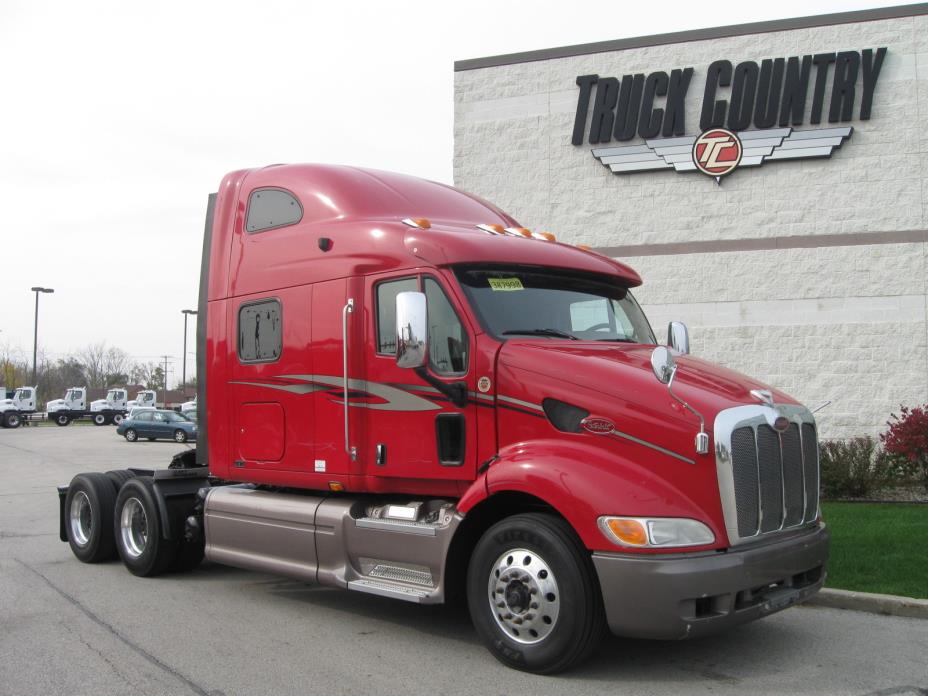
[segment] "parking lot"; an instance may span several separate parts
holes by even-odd
[[[163,466],[185,446],[169,442],[127,443],[108,426],[0,430],[0,693],[5,694],[458,694],[601,694],[752,693],[885,694],[928,693],[928,621],[801,606],[712,638],[680,643],[606,639],[590,662],[563,676],[538,678],[501,667],[479,643],[464,609],[419,606],[382,598],[313,587],[275,577],[205,564],[192,573],[152,579],[135,578],[118,561],[96,566],[80,564],[58,537],[58,506],[55,488],[81,471]]]

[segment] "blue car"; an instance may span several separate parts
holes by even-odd
[[[134,442],[144,437],[150,440],[161,439],[171,439],[179,443],[183,443],[191,439],[196,440],[197,428],[196,423],[183,415],[171,410],[147,410],[136,414],[132,417],[124,419],[117,428],[117,434],[124,436],[127,441]]]

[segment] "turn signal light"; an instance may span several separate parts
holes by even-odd
[[[644,546],[648,544],[648,539],[647,532],[644,525],[639,521],[634,519],[612,518],[605,518],[605,525],[610,533],[616,537],[622,544],[634,546]]]
[[[344,485],[340,482],[335,481],[331,481],[328,485],[330,491],[337,492],[342,492],[345,490]]]
[[[598,519],[598,524],[603,534],[616,545],[627,547],[656,547],[660,548],[675,547],[700,546],[714,543],[715,538],[708,526],[697,520],[685,518],[635,518],[604,516]]]

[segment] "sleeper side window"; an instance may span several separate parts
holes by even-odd
[[[282,323],[280,302],[274,298],[241,305],[238,314],[238,352],[239,360],[244,363],[273,362],[279,359],[282,348]]]
[[[396,355],[396,296],[401,292],[418,291],[418,280],[414,277],[382,282],[376,286],[377,308],[377,354]]]
[[[295,224],[301,220],[303,215],[303,209],[297,198],[289,192],[282,189],[270,188],[255,189],[249,197],[248,208],[246,220],[246,231],[250,234]]]
[[[458,375],[466,373],[468,365],[468,338],[463,326],[441,286],[433,278],[424,278],[424,290],[427,299],[428,313],[429,364],[432,371],[440,375]]]

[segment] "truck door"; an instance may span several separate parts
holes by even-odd
[[[368,280],[365,296],[372,304],[365,321],[370,338],[365,343],[367,374],[366,392],[361,403],[353,404],[365,417],[363,448],[360,454],[367,477],[389,477],[413,479],[474,480],[476,469],[476,408],[467,394],[473,394],[475,378],[471,355],[475,335],[454,299],[436,275],[406,275]],[[396,295],[401,292],[418,290],[426,294],[428,307],[429,363],[426,371],[398,367],[396,363]],[[456,385],[464,399],[463,403],[455,404],[442,385]]]

